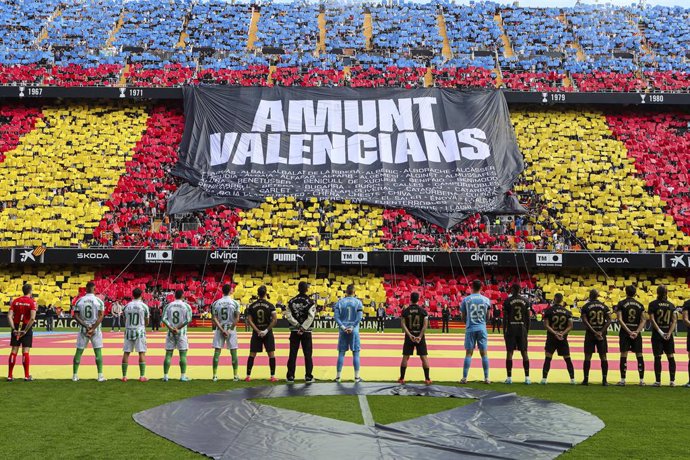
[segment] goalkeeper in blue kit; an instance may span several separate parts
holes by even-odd
[[[472,294],[464,298],[461,304],[460,309],[461,313],[466,324],[465,337],[465,345],[466,355],[464,360],[462,384],[467,383],[467,379],[475,346],[479,350],[481,357],[485,383],[490,383],[489,378],[489,361],[487,353],[488,349],[488,335],[486,327],[486,317],[491,304],[490,300],[481,294],[482,283],[478,280],[472,281]]]
[[[346,296],[338,301],[334,307],[334,317],[339,329],[337,370],[335,382],[340,382],[342,369],[346,352],[351,349],[353,356],[353,364],[356,383],[362,382],[359,372],[360,368],[360,345],[359,326],[363,316],[363,305],[360,299],[355,297],[355,289],[354,285],[348,285],[346,289]]]

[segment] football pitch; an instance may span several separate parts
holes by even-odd
[[[232,375],[227,350],[223,355],[219,382],[211,382],[211,335],[210,331],[190,332],[190,365],[188,373],[194,380],[185,384],[177,380],[161,383],[164,333],[149,333],[149,352],[147,374],[152,380],[146,383],[137,382],[138,370],[133,356],[130,365],[130,383],[118,381],[122,334],[108,332],[105,336],[104,362],[108,382],[96,383],[92,350],[84,352],[79,382],[70,382],[74,332],[35,336],[31,370],[37,381],[26,383],[19,378],[13,383],[0,382],[0,394],[4,407],[0,414],[0,430],[8,436],[28,432],[36,434],[24,442],[21,457],[31,458],[191,458],[197,455],[147,431],[132,420],[133,413],[173,401],[212,392],[269,384],[263,378],[268,377],[266,357],[257,360],[253,382],[228,382]],[[558,383],[545,386],[493,383],[489,389],[561,402],[588,411],[602,419],[607,426],[601,432],[564,454],[562,458],[687,458],[687,406],[690,388],[621,387],[593,385],[586,387]],[[394,381],[397,377],[402,339],[399,333],[363,333],[362,376],[369,381]],[[378,396],[369,398],[374,421],[385,424],[453,408],[468,402],[461,400]],[[256,402],[362,424],[360,407],[351,396],[281,398]],[[436,383],[457,384],[462,362],[462,334],[454,333],[448,335],[432,334],[428,337],[433,378]],[[315,332],[315,376],[320,380],[329,380],[334,376],[336,335],[330,332]],[[504,350],[501,335],[490,335],[491,378],[497,382],[504,380]],[[535,334],[530,337],[532,378],[536,383],[541,375],[544,335]],[[283,378],[287,356],[287,332],[277,332],[278,377]],[[581,378],[582,336],[572,335],[571,346],[578,382]],[[617,338],[610,335],[610,382],[618,379]],[[555,359],[549,382],[566,381],[567,375],[560,359]],[[249,335],[240,332],[240,376],[244,374]],[[678,353],[678,384],[684,384],[687,379],[686,353]],[[415,356],[410,362],[408,380],[422,380],[419,362]],[[522,378],[521,362],[517,353],[513,380],[520,382]],[[480,363],[476,358],[471,379],[480,379]],[[647,382],[653,379],[651,359],[647,356]],[[7,352],[7,337],[3,335],[0,342],[3,357]],[[352,378],[350,362],[346,361],[345,380]],[[170,377],[177,378],[179,371],[174,361]],[[633,369],[628,376],[628,382],[636,382],[636,373]],[[677,339],[677,349],[683,350],[684,337]],[[591,380],[597,383],[600,373],[594,369]],[[22,369],[18,363],[14,376],[21,377]],[[475,383],[470,387],[486,389],[486,385]],[[300,366],[296,376],[303,375]]]

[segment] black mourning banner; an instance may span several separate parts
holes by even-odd
[[[172,173],[188,181],[170,199],[167,210],[173,214],[224,204],[241,207],[254,207],[266,197],[294,196],[300,199],[315,198],[405,208],[444,227],[452,226],[469,213],[514,209],[506,194],[523,168],[505,99],[501,91],[481,91],[465,92],[443,89],[267,88],[201,86],[183,88],[186,123],[178,161]]]

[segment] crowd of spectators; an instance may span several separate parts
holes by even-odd
[[[0,3],[0,85],[41,84],[67,86],[92,86],[97,85],[168,86],[209,83],[261,86],[274,84],[268,72],[252,72],[252,68],[275,66],[296,69],[292,77],[282,70],[277,80],[280,85],[321,86],[347,85],[416,87],[425,84],[447,87],[493,87],[502,81],[506,88],[522,91],[646,91],[686,91],[690,89],[689,22],[690,10],[683,7],[587,5],[579,4],[570,8],[525,8],[482,2],[461,5],[445,0],[422,3],[402,1],[369,5],[319,5],[311,3],[229,3],[219,0],[196,2],[189,0],[133,0],[115,5],[109,0],[90,0],[67,5],[57,0]],[[365,69],[364,77],[373,76],[374,83],[347,78],[349,67]],[[256,39],[249,49],[252,13],[258,13]],[[432,77],[423,81],[417,69],[431,69]],[[445,27],[449,47],[443,48],[442,23]],[[365,25],[365,17],[371,17],[371,28]]]

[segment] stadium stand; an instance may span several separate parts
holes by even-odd
[[[381,227],[383,223],[381,208],[349,203],[334,203],[327,201],[319,201],[314,198],[307,202],[295,200],[292,196],[285,198],[269,198],[258,207],[240,213],[240,220],[238,224],[240,246],[249,246],[294,249],[311,249],[334,250],[345,248],[360,248],[370,250],[380,247]]]
[[[26,132],[12,151],[0,165],[0,201],[3,209],[0,215],[0,224],[3,229],[0,246],[72,246],[87,244],[105,209],[101,203],[109,198],[136,142],[141,136],[146,120],[146,112],[140,107],[117,107],[113,105],[85,105],[45,106],[41,114],[34,119],[33,130]],[[31,126],[26,122],[24,128]]]
[[[577,5],[571,8],[524,8],[488,2],[459,5],[441,0],[426,4],[403,2],[366,7],[306,4],[300,2],[253,5],[246,3],[171,1],[165,9],[152,0],[132,0],[117,4],[109,0],[90,0],[69,5],[56,1],[27,0],[0,4],[0,85],[41,84],[64,86],[128,85],[139,86],[176,86],[201,82],[265,86],[273,84],[268,65],[297,69],[282,72],[278,84],[311,86],[347,83],[364,87],[368,76],[396,86],[436,85],[446,87],[492,87],[497,85],[519,91],[689,91],[688,8]],[[349,67],[359,68],[360,78],[349,76]],[[433,73],[427,78],[416,78],[429,70]]]
[[[546,299],[553,299],[553,295],[559,292],[564,294],[565,305],[581,307],[588,299],[589,291],[594,288],[600,291],[600,300],[611,307],[625,297],[625,287],[632,284],[637,285],[637,299],[646,306],[656,298],[656,287],[662,284],[668,287],[669,300],[676,305],[682,305],[683,301],[690,296],[688,285],[689,280],[672,274],[657,274],[641,272],[625,273],[565,273],[535,273],[537,284],[543,292]],[[579,308],[571,308],[574,317],[580,317]]]
[[[528,187],[549,204],[541,212],[543,220],[557,219],[559,224],[577,235],[589,250],[658,251],[690,247],[690,237],[679,230],[674,219],[663,211],[666,204],[659,195],[650,195],[645,189],[646,183],[637,177],[633,158],[629,158],[624,144],[614,138],[602,112],[548,109],[513,112],[512,117],[519,145],[526,161],[525,182],[515,187],[518,192]]]
[[[82,268],[45,266],[41,268],[26,266],[18,268],[11,268],[5,267],[0,270],[0,311],[7,311],[12,300],[21,294],[23,285],[27,283],[32,284],[35,288],[37,303],[41,306],[53,305],[63,311],[68,311],[73,298],[79,293],[79,289],[84,287],[87,282],[94,279],[94,271]]]
[[[625,143],[629,156],[633,158],[637,173],[645,182],[645,188],[648,192],[660,197],[665,204],[664,210],[674,218],[676,224],[686,235],[690,235],[690,206],[688,199],[690,192],[688,185],[688,171],[690,167],[690,114],[676,112],[654,113],[628,112],[607,115],[607,121],[614,135],[620,140]]]

